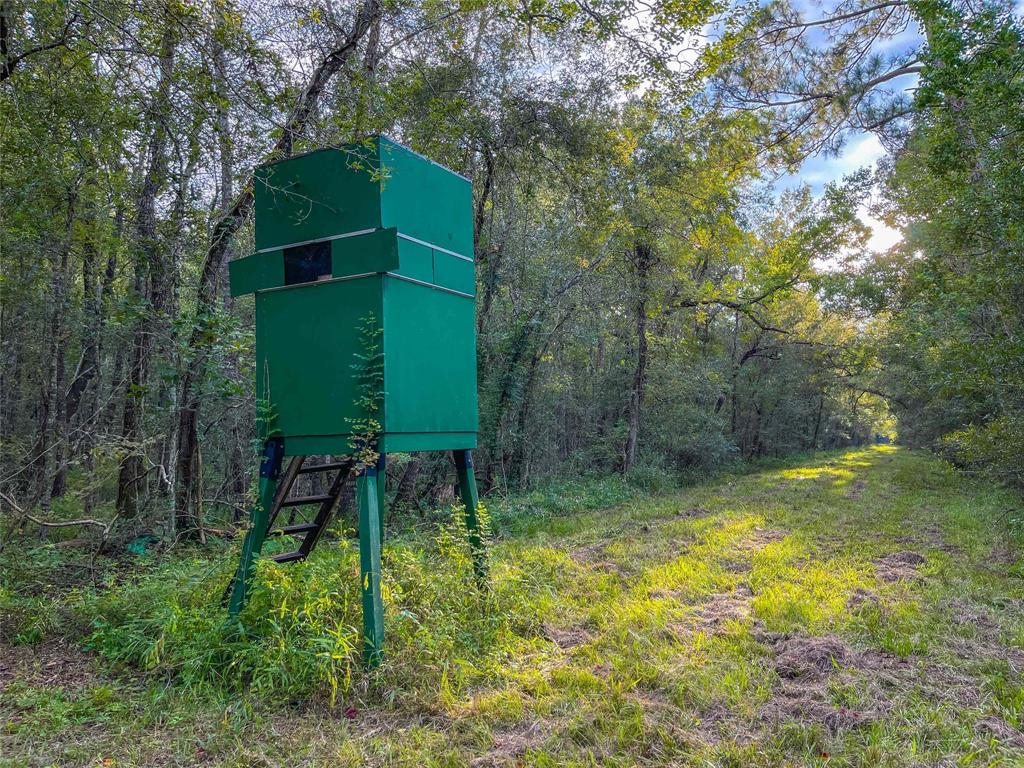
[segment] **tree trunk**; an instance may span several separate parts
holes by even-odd
[[[253,180],[251,176],[231,205],[214,224],[199,280],[196,299],[197,314],[190,340],[190,347],[195,353],[192,363],[184,372],[180,386],[177,466],[176,517],[182,533],[198,530],[198,515],[197,502],[201,497],[198,474],[198,429],[200,404],[194,388],[204,370],[208,353],[207,329],[213,312],[217,278],[232,238],[249,216],[254,202]],[[302,133],[319,105],[324,89],[334,76],[357,50],[360,41],[382,13],[381,0],[364,0],[355,18],[350,31],[315,69],[283,127],[281,136],[267,156],[268,161],[290,157],[296,137]]]
[[[421,459],[417,456],[413,456],[406,465],[396,491],[394,502],[394,507],[403,506],[416,506],[416,485],[420,473]]]
[[[82,273],[84,322],[82,332],[82,353],[68,392],[66,409],[69,422],[76,417],[89,384],[97,377],[99,371],[100,337],[102,318],[102,298],[97,280],[98,255],[93,236],[88,236],[82,246]],[[91,218],[89,224],[95,227],[95,219]],[[92,414],[86,414],[83,418],[88,419]]]
[[[171,210],[168,229],[172,234],[168,249],[167,267],[163,272],[163,285],[154,291],[165,297],[163,311],[153,322],[161,337],[171,340],[174,336],[170,319],[177,316],[179,311],[179,289],[181,266],[186,245],[185,238],[188,191],[199,162],[199,149],[191,139],[185,140],[192,144],[189,158],[184,168],[176,172],[177,182],[174,203]],[[164,502],[172,497],[175,488],[174,477],[177,463],[175,453],[177,447],[176,430],[178,424],[176,402],[177,386],[165,378],[160,381],[157,400],[161,414],[166,414],[167,422],[158,443],[158,457],[159,473],[156,479],[159,493]],[[177,345],[172,345],[172,363],[175,370],[180,370],[181,361],[177,351]],[[199,136],[201,126],[195,124],[189,133],[189,137]],[[169,523],[174,526],[173,505]]]
[[[34,454],[37,464],[35,503],[45,510],[49,510],[55,484],[63,494],[63,482],[57,482],[58,468],[63,464],[62,437],[66,411],[64,394],[65,368],[64,318],[67,308],[66,303],[68,270],[71,241],[77,195],[77,190],[71,190],[68,195],[65,228],[60,245],[51,249],[51,294],[52,308],[48,330],[49,342],[47,376],[44,383],[40,407],[40,430]]]
[[[737,436],[739,399],[738,388],[738,382],[740,366],[737,359],[740,322],[740,315],[738,310],[734,310],[730,357],[731,366],[730,387],[730,438],[735,444]]]
[[[484,177],[474,211],[474,249],[482,280],[482,292],[477,320],[477,334],[482,335],[496,295],[502,258],[501,248],[482,247],[484,225],[487,206],[493,192],[495,169],[495,159],[490,146],[484,146]]]
[[[647,304],[650,275],[655,259],[652,249],[647,244],[639,243],[634,248],[630,260],[634,275],[636,291],[634,306],[634,317],[637,346],[636,362],[632,379],[628,408],[628,429],[627,438],[623,453],[622,472],[626,475],[635,464],[648,371],[648,355]]]
[[[176,38],[177,24],[168,5],[164,12],[164,32],[161,40],[159,66],[160,76],[151,111],[153,125],[148,146],[148,165],[138,198],[135,231],[137,289],[143,302],[148,298],[148,306],[144,308],[134,334],[123,408],[121,436],[126,454],[119,468],[116,508],[120,516],[131,518],[139,513],[139,487],[145,477],[144,464],[145,449],[141,443],[146,390],[154,338],[166,299],[165,265],[157,235],[156,199],[166,183],[168,166],[167,149],[171,85],[177,42]]]
[[[819,439],[822,422],[824,399],[824,391],[819,396],[819,401],[815,421],[812,440],[812,450],[818,450],[819,446]]]
[[[230,209],[234,196],[235,158],[230,119],[227,58],[223,46],[217,41],[219,36],[214,34],[214,66],[215,82],[221,97],[217,109],[217,135],[220,177],[219,186],[219,215],[225,215]],[[234,512],[233,519],[237,524],[242,518],[240,507],[244,502],[247,489],[245,475],[247,467],[240,421],[237,414],[233,414],[226,428],[228,444],[225,470],[226,484]],[[222,261],[219,278],[223,312],[228,316],[233,312],[234,302],[229,289],[229,272],[227,264],[231,254],[229,248]],[[242,377],[238,352],[233,350],[227,356],[227,376],[237,383]],[[195,516],[202,522],[201,500],[197,500]],[[175,521],[176,528],[186,524],[187,520]],[[176,503],[176,514],[183,509]]]
[[[528,456],[526,436],[533,399],[533,392],[541,362],[547,353],[553,340],[568,320],[575,316],[576,306],[570,306],[550,330],[542,342],[533,352],[528,363],[516,420],[516,430],[512,440],[514,445],[508,465],[508,475],[516,484],[525,485],[528,481]]]

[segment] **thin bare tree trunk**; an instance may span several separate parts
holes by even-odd
[[[164,314],[154,319],[159,335],[169,340],[173,337],[170,319],[178,315],[179,307],[179,287],[181,266],[185,244],[184,238],[188,191],[199,162],[199,148],[193,141],[190,156],[186,165],[178,174],[176,194],[170,217],[170,230],[173,234],[162,287],[157,290],[165,297]],[[177,444],[175,431],[178,423],[176,406],[177,386],[163,379],[160,383],[157,399],[161,412],[167,414],[168,422],[158,446],[159,466],[157,485],[160,495],[165,499],[173,499],[176,462],[175,452]],[[182,365],[176,350],[173,354],[173,365],[176,370]],[[190,136],[198,135],[200,126],[194,125]],[[169,522],[173,525],[173,513]]]
[[[217,136],[220,180],[218,202],[219,214],[224,215],[230,210],[234,197],[235,160],[230,118],[228,82],[228,63],[224,47],[218,42],[219,36],[214,34],[213,59],[215,82],[220,98],[217,107]],[[246,465],[240,419],[234,413],[226,426],[228,443],[225,472],[226,482],[233,510],[233,518],[237,523],[241,518],[240,507],[244,500],[247,488],[245,478]],[[233,312],[234,302],[229,290],[229,272],[227,264],[231,254],[229,248],[222,261],[219,278],[223,312],[229,315]],[[231,351],[227,358],[227,376],[237,383],[242,377],[238,351]],[[194,505],[196,509],[195,515],[202,525],[201,495]],[[176,527],[188,522],[175,520]],[[176,513],[183,509],[176,504]],[[180,429],[180,414],[175,414],[178,419]],[[196,487],[201,489],[201,483],[196,482]]]
[[[43,389],[40,410],[40,431],[34,454],[37,465],[35,503],[45,510],[49,510],[58,469],[62,462],[61,446],[64,429],[65,400],[64,395],[65,369],[64,317],[67,309],[66,304],[69,258],[77,195],[77,189],[68,193],[65,229],[60,244],[51,249],[51,295],[52,307],[48,331],[49,343],[47,376]]]
[[[650,273],[654,265],[654,253],[648,245],[640,243],[635,246],[630,260],[633,268],[636,281],[636,294],[634,306],[634,316],[637,346],[636,362],[631,385],[628,412],[628,432],[623,454],[622,473],[627,474],[635,464],[642,413],[645,400],[648,363],[647,304]]]
[[[177,28],[168,5],[165,9],[165,25],[160,47],[159,80],[151,111],[153,125],[148,147],[148,165],[138,199],[136,216],[135,241],[137,252],[136,276],[138,289],[142,298],[148,298],[149,306],[145,307],[134,334],[128,378],[125,394],[121,434],[126,454],[120,465],[116,507],[120,516],[131,518],[138,514],[140,485],[144,479],[144,448],[141,444],[146,389],[153,346],[153,337],[166,301],[165,265],[157,235],[156,199],[166,183],[168,167],[167,147],[170,110],[170,93],[177,42],[175,35]]]

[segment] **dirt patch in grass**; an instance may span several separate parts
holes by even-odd
[[[786,532],[774,529],[755,528],[753,536],[742,545],[741,549],[746,552],[752,552],[760,550],[771,544],[779,541],[785,538],[787,534]]]
[[[961,597],[947,599],[943,606],[952,624],[956,626],[956,636],[948,638],[945,647],[958,659],[969,661],[1005,661],[1013,674],[1024,674],[1024,649],[1013,643],[1013,634],[1005,631],[1003,626],[1012,626],[1020,621],[1019,605],[1014,601],[1009,601],[996,607],[977,603]]]
[[[783,531],[758,527],[753,529],[752,535],[737,546],[732,557],[723,558],[722,565],[728,571],[740,574],[748,573],[752,567],[751,556],[768,546],[785,538],[788,534]]]
[[[913,551],[907,550],[890,554],[878,559],[874,563],[878,577],[883,581],[890,583],[903,580],[912,581],[921,578],[919,568],[926,560],[923,556]]]
[[[727,632],[729,622],[744,622],[750,618],[753,593],[747,584],[740,583],[731,592],[714,593],[699,605],[693,615],[684,623],[673,624],[670,628],[677,637],[689,638],[698,631],[709,635],[717,635]],[[673,593],[652,593],[652,597],[677,597]]]
[[[951,620],[955,625],[972,627],[985,634],[990,634],[998,631],[998,625],[989,609],[962,598],[953,598],[945,602],[950,615]]]
[[[761,637],[761,641],[770,646],[775,654],[774,667],[780,679],[771,699],[761,711],[761,718],[774,723],[790,720],[823,725],[833,732],[857,727],[874,722],[884,717],[891,708],[890,699],[880,685],[865,699],[866,704],[857,707],[837,705],[833,700],[831,682],[845,683],[869,674],[872,684],[876,681],[878,668],[895,662],[895,657],[884,658],[871,652],[857,653],[841,639],[833,635],[819,637],[774,635]]]
[[[942,529],[936,525],[928,525],[912,533],[899,536],[894,540],[902,544],[919,548],[936,549],[951,554],[961,554],[962,550],[959,546],[947,543]]]
[[[691,620],[684,624],[674,625],[673,630],[678,636],[688,636],[699,631],[712,636],[727,631],[729,622],[745,622],[750,619],[752,612],[753,591],[741,577],[731,591],[713,593],[700,603]],[[772,529],[756,528],[753,536],[738,546],[743,557],[723,560],[723,565],[727,571],[740,574],[748,574],[751,568],[750,556],[772,543],[783,539],[787,534],[782,531]],[[678,597],[673,593],[659,592],[652,593],[652,597]],[[755,621],[755,630],[759,627]]]
[[[703,605],[696,615],[695,628],[709,634],[716,634],[722,631],[724,626],[729,622],[743,622],[750,617],[753,594],[748,585],[740,583],[732,592],[714,594],[708,602]]]
[[[589,568],[606,572],[623,578],[629,575],[628,571],[620,565],[608,560],[606,554],[610,541],[601,541],[596,543],[572,550],[569,554],[574,561]]]
[[[991,736],[1005,746],[1019,749],[1024,748],[1024,735],[1021,731],[997,716],[989,716],[979,720],[975,725],[977,732]]]
[[[879,595],[872,591],[857,586],[853,591],[847,601],[846,605],[847,611],[855,611],[863,607],[874,606],[880,605],[881,601]]]
[[[861,494],[866,486],[866,482],[862,479],[858,478],[852,483],[850,488],[845,495],[846,499],[854,500],[859,499]]]
[[[15,681],[31,686],[73,689],[85,688],[99,684],[102,680],[97,671],[95,660],[76,646],[56,638],[37,645],[0,645],[0,692]]]
[[[700,747],[713,747],[728,737],[737,743],[752,740],[752,734],[748,734],[745,724],[730,717],[727,708],[720,704],[713,704],[704,711],[699,713],[682,708],[661,690],[636,690],[627,694],[628,699],[641,707],[644,723],[653,731],[660,731],[663,735],[677,743]]]
[[[886,717],[898,700],[909,692],[916,691],[932,700],[947,702],[956,708],[976,708],[983,704],[980,682],[956,665],[919,657],[906,657],[874,649],[855,651],[839,637],[780,636],[754,632],[756,638],[774,652],[774,668],[780,679],[770,702],[763,708],[761,716],[768,721],[778,722],[789,720],[822,724],[833,732],[865,725]],[[835,704],[832,691],[850,683],[863,692],[858,706],[843,706]],[[991,732],[1002,729],[1000,739],[1024,737],[1006,723],[1003,729],[995,720],[989,724]]]
[[[469,765],[473,768],[487,768],[501,766],[516,766],[524,764],[522,759],[529,750],[539,747],[553,731],[553,723],[537,720],[519,727],[495,732],[492,737],[492,746],[486,753],[470,760]]]
[[[557,645],[563,650],[569,650],[585,644],[591,641],[592,637],[589,632],[581,627],[560,628],[546,623],[543,628],[543,633],[546,638]]]
[[[776,723],[787,720],[821,724],[834,733],[840,730],[846,730],[874,722],[883,716],[883,712],[875,709],[865,710],[833,705],[827,687],[816,682],[800,681],[784,681],[773,698],[762,710],[762,717],[770,722]]]
[[[678,512],[677,516],[684,518],[701,518],[713,515],[714,514],[711,510],[701,507],[695,507]]]
[[[853,655],[844,641],[832,636],[818,637],[795,636],[784,639],[776,646],[775,668],[780,677],[788,679],[804,678],[811,679],[819,679],[832,673]]]

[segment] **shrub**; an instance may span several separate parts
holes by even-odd
[[[1024,450],[1024,424],[1018,419],[1004,415],[983,426],[971,426],[947,435],[941,439],[941,451],[947,460],[961,468],[999,482],[1006,483],[1019,488],[1024,486],[1024,467],[1019,460]]]

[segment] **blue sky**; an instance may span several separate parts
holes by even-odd
[[[840,154],[835,156],[816,155],[805,160],[798,172],[780,180],[776,187],[781,190],[807,184],[815,195],[820,195],[829,182],[838,181],[864,167],[874,168],[876,164],[887,152],[874,134],[856,133],[848,136]],[[860,209],[860,217],[873,233],[868,245],[872,250],[881,251],[886,250],[901,239],[901,234],[871,215],[865,206]]]
[[[836,181],[865,167],[873,167],[887,153],[875,135],[861,132],[851,132],[846,137],[841,152],[836,156],[817,155],[807,159],[796,173],[779,180],[777,186],[780,190],[806,183],[815,195],[820,195],[828,183]],[[917,24],[912,24],[901,34],[878,41],[873,47],[872,53],[884,58],[897,57],[902,62],[906,62],[906,54],[919,48],[924,41]],[[873,232],[869,246],[874,250],[886,250],[901,239],[901,234],[870,215],[865,205],[861,210],[861,218]],[[802,7],[808,18],[819,18],[835,10],[835,0],[827,0],[824,4],[811,0],[797,0],[795,6]],[[898,78],[882,87],[894,97],[902,93],[910,97],[918,79],[916,74]],[[822,30],[815,30],[824,46],[828,42]],[[1024,0],[1019,1],[1024,7]]]

